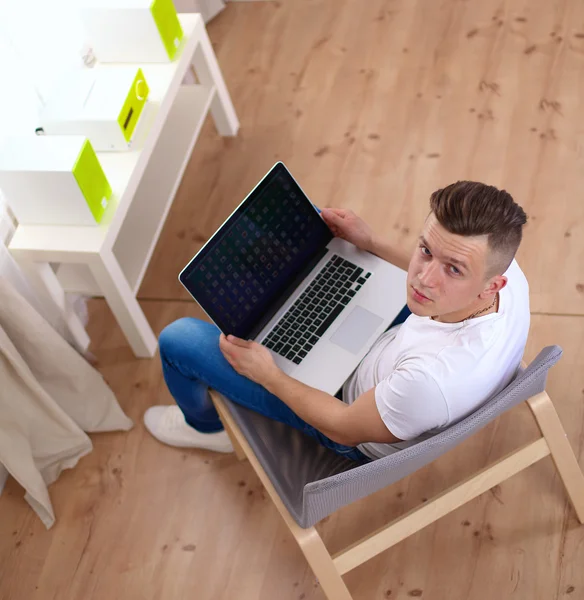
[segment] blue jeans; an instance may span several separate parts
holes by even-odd
[[[370,460],[356,448],[336,443],[300,418],[283,402],[260,385],[238,374],[225,359],[220,351],[218,342],[220,331],[215,325],[193,318],[182,318],[167,326],[160,335],[159,345],[164,377],[169,390],[183,413],[188,424],[201,432],[208,433],[221,431],[223,426],[208,393],[209,386],[234,402],[270,418],[288,425],[314,438],[322,445],[347,458],[358,461]],[[408,316],[402,311],[392,325],[402,322]]]

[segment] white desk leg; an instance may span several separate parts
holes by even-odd
[[[152,357],[156,351],[157,340],[147,320],[114,255],[110,252],[105,252],[95,255],[90,260],[89,266],[94,277],[109,306],[117,320],[136,356],[141,357]]]
[[[46,307],[51,315],[55,311],[50,309],[57,309],[55,316],[63,320],[70,334],[72,340],[75,346],[81,353],[85,353],[90,343],[90,339],[79,316],[75,312],[67,300],[66,295],[55,273],[49,263],[30,262],[25,260],[19,260],[18,263],[27,276],[29,280],[42,296],[48,296],[54,303],[52,307]]]
[[[193,58],[193,64],[198,80],[202,85],[215,87],[216,91],[211,104],[211,111],[219,134],[223,136],[235,136],[239,129],[239,122],[237,116],[206,30],[202,21],[200,21],[197,33],[199,40]]]

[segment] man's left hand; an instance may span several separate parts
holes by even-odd
[[[234,369],[240,374],[261,385],[265,385],[265,382],[278,373],[280,370],[276,365],[268,349],[257,342],[244,340],[231,335],[227,336],[220,334],[219,346],[222,353],[225,358]]]

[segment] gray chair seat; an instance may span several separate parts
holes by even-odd
[[[548,369],[559,360],[563,350],[557,346],[550,346],[543,349],[534,361],[524,370],[520,370],[509,385],[468,417],[430,438],[378,460],[362,464],[346,459],[325,448],[313,439],[286,425],[276,422],[224,398],[225,405],[244,435],[289,512],[300,527],[308,528],[340,508],[375,492],[402,479],[431,462],[469,437],[507,410],[545,390]]]

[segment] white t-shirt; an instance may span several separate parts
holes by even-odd
[[[359,445],[359,449],[370,458],[379,458],[431,436],[472,413],[483,403],[506,386],[515,374],[523,355],[530,323],[529,290],[527,281],[517,262],[513,261],[506,273],[508,284],[500,291],[498,312],[457,323],[444,323],[411,314],[401,326],[393,327],[380,337],[343,387],[343,400],[349,404],[362,394],[374,387],[376,404],[382,419],[392,434],[404,441],[394,444],[367,443]]]

